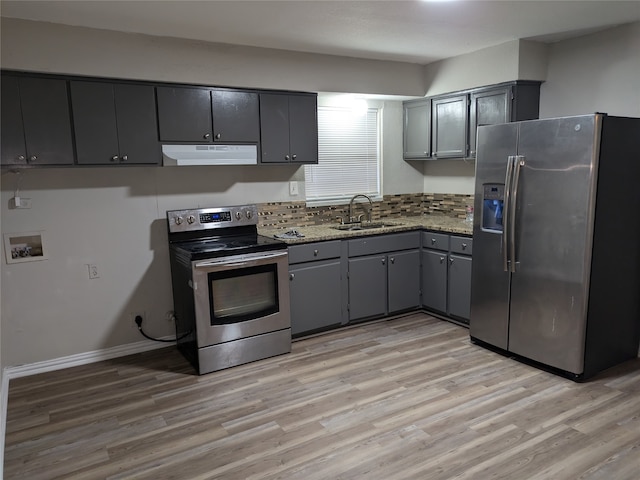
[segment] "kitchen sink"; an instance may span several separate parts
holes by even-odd
[[[337,226],[330,227],[337,230],[346,231],[353,231],[364,230],[377,229],[387,227],[392,227],[404,225],[402,223],[388,222],[362,222],[360,223],[351,223],[341,224]]]

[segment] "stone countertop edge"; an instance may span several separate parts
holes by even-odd
[[[277,234],[282,234],[294,229],[305,236],[303,237],[288,239],[280,239],[289,244],[301,244],[321,241],[346,239],[392,233],[417,230],[429,230],[452,234],[472,235],[472,227],[463,219],[444,216],[413,216],[411,217],[397,217],[380,220],[388,223],[397,225],[378,228],[371,230],[362,230],[348,231],[335,229],[339,224],[327,224],[301,227],[292,226],[288,228],[258,227],[258,234],[273,238]]]

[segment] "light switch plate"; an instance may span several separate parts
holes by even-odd
[[[299,194],[298,183],[297,181],[290,181],[289,184],[290,195],[293,196],[295,196]]]

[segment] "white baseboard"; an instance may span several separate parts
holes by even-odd
[[[176,344],[168,342],[156,342],[149,340],[142,341],[118,346],[94,351],[87,352],[35,363],[5,368],[5,375],[12,379],[66,368],[93,363],[105,360],[167,347]],[[169,336],[161,338],[168,340],[174,338]]]

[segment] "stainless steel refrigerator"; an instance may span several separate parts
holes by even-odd
[[[470,335],[473,342],[498,349],[576,380],[585,379],[607,368],[637,356],[640,336],[640,119],[593,115],[526,121],[478,128],[474,211]]]

